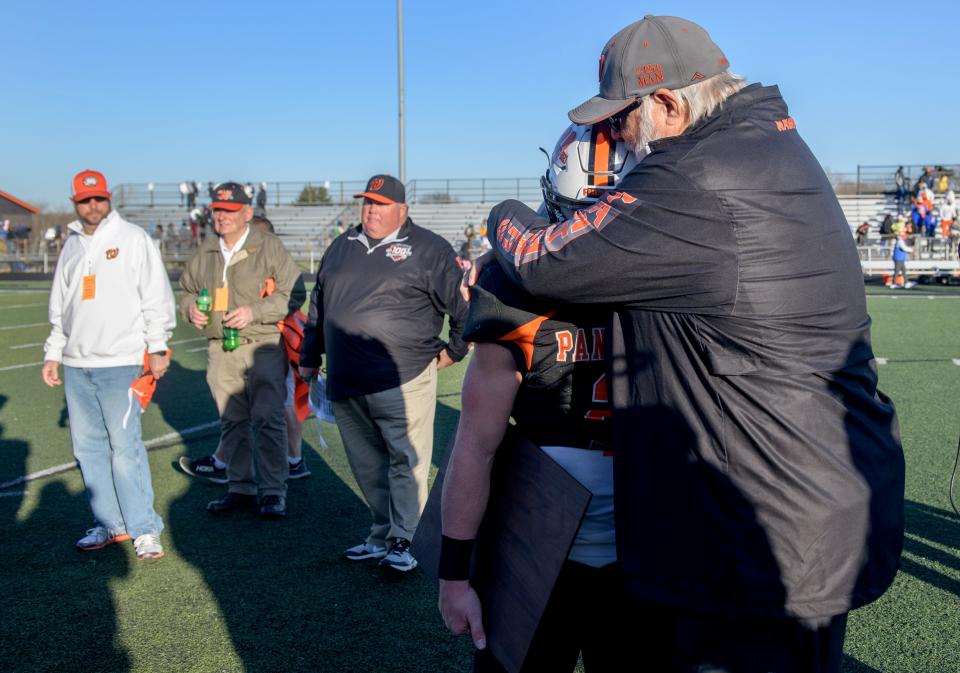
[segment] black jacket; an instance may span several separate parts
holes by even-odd
[[[602,202],[552,227],[521,203],[509,200],[492,209],[490,236],[501,265],[531,294],[556,301],[615,304],[606,344],[614,422],[617,541],[628,587],[635,594],[676,606],[734,616],[757,615],[816,617],[841,613],[877,598],[893,581],[902,545],[904,466],[894,406],[878,389],[861,270],[846,221],[823,170],[798,134],[777,88],[752,85],[730,98],[719,111],[678,137],[652,142],[651,153]]]
[[[327,353],[327,392],[332,401],[394,388],[415,378],[444,347],[455,361],[462,359],[468,350],[462,336],[466,307],[459,293],[461,273],[451,246],[439,236],[408,221],[398,231],[396,237],[369,248],[359,226],[334,239],[322,258],[311,300],[301,353],[301,367],[320,367],[323,353]],[[449,342],[445,343],[439,338],[445,314],[450,316]]]
[[[529,296],[509,281],[502,269],[495,264],[484,268],[473,291],[463,336],[471,342],[497,343],[510,351],[523,378],[515,399],[511,414],[522,434],[538,446],[564,446],[600,450],[612,449],[611,424],[604,363],[606,312],[566,306],[559,311]]]

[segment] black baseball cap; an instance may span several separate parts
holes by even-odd
[[[241,184],[234,182],[225,182],[217,185],[214,189],[214,199],[211,204],[211,208],[232,211],[239,211],[244,207],[252,203],[250,198]]]
[[[728,70],[729,62],[704,29],[691,21],[677,17],[648,15],[623,29],[608,41],[601,55],[599,73],[600,82],[599,93],[568,113],[570,120],[577,124],[592,125],[613,116],[640,98],[660,88],[673,90],[685,87]]]
[[[403,183],[396,178],[392,176],[384,174],[379,174],[370,178],[363,193],[353,195],[356,198],[367,198],[380,203],[389,204],[400,204],[405,203],[405,189]]]

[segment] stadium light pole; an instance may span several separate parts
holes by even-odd
[[[405,172],[405,143],[404,120],[404,71],[403,48],[403,17],[402,0],[397,0],[397,21],[398,43],[398,122],[399,144],[399,179],[401,183],[406,183]]]

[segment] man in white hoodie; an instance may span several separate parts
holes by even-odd
[[[74,176],[72,199],[79,219],[68,225],[69,234],[56,268],[49,303],[50,335],[44,345],[43,382],[52,387],[60,385],[59,364],[63,361],[65,390],[74,453],[81,470],[96,525],[75,545],[88,551],[133,538],[138,559],[152,559],[164,556],[159,537],[164,524],[153,508],[153,493],[146,450],[141,437],[140,406],[130,387],[145,367],[159,380],[169,367],[168,340],[175,326],[175,301],[160,254],[144,230],[122,219],[112,208],[106,181],[101,173],[87,169]]]

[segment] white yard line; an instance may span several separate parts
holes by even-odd
[[[220,420],[205,423],[178,431],[174,431],[145,441],[144,444],[148,449],[172,440],[181,440],[187,437],[204,431],[219,426]],[[0,490],[38,479],[50,476],[76,468],[76,462],[66,463],[25,475],[4,483],[0,483]]]
[[[169,342],[168,345],[176,345],[200,341],[205,341],[207,337],[199,337],[193,338]]]
[[[875,357],[875,359],[878,365],[884,365],[888,364],[888,360],[887,358],[879,357]]]
[[[197,352],[201,351],[208,350],[208,346],[204,346],[197,348],[188,349],[184,352],[192,353],[193,352]]]
[[[0,327],[0,330],[6,331],[7,330],[23,329],[28,328],[43,326],[47,326],[50,324],[47,322],[42,322],[38,323],[34,323],[17,325],[13,325]]]
[[[38,343],[23,344],[10,346],[9,348],[14,350],[27,348],[39,346],[43,345],[43,342],[36,342]]]
[[[0,372],[8,371],[30,367],[41,366],[44,362],[37,362],[35,363],[29,363],[10,366],[0,368]]]
[[[9,309],[36,308],[34,307],[46,307],[49,305],[45,303],[39,303],[35,304],[8,305],[0,305],[0,310]]]
[[[909,294],[887,295],[889,294],[867,294],[867,299],[879,299],[883,298],[892,299],[952,299],[950,300],[960,299],[960,295],[931,295]]]

